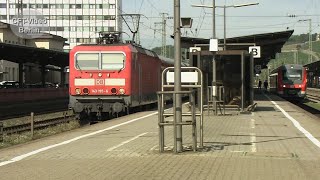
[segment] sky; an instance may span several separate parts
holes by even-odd
[[[320,33],[320,0],[215,0],[216,6],[227,6],[258,2],[258,5],[238,8],[231,7],[226,9],[226,37],[235,37],[247,35],[276,32],[294,29],[294,34],[305,34],[309,32],[309,21],[297,21],[311,19],[312,24],[311,28],[313,33]],[[154,24],[162,21],[160,13],[168,13],[167,17],[173,17],[174,4],[174,0],[122,0],[122,13],[127,14],[131,13],[142,14],[140,25],[140,43],[143,47],[150,48],[161,46],[161,41],[162,37],[161,30],[161,25]],[[212,23],[212,8],[206,8],[192,7],[191,4],[197,4],[212,5],[213,0],[180,0],[181,10],[181,17],[189,17],[193,18],[193,25],[191,29],[182,29],[182,36],[202,38],[211,38],[213,26]],[[216,8],[216,33],[218,38],[223,38],[224,27],[223,20],[223,8]],[[173,32],[173,19],[168,19],[166,29],[167,33],[166,40],[167,45],[172,45],[174,41],[170,37]],[[123,30],[129,34],[123,38],[128,38],[132,35],[126,25],[123,23]],[[132,28],[132,19],[126,18]],[[290,17],[287,15],[294,15],[297,17]]]

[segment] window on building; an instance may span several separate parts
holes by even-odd
[[[100,32],[103,31],[103,27],[96,27],[95,30],[96,32]]]
[[[70,20],[76,20],[78,18],[75,16],[70,16]]]
[[[109,4],[103,4],[102,7],[104,9],[108,9],[109,8]]]
[[[56,20],[56,16],[54,15],[50,15],[50,20]]]
[[[0,20],[6,20],[6,15],[0,15]]]
[[[102,9],[102,4],[96,4],[96,9]]]
[[[50,8],[49,7],[49,5],[47,4],[43,4],[43,8],[46,9]]]
[[[37,4],[36,7],[41,9],[42,7],[43,9],[43,4]]]
[[[109,4],[109,9],[115,9],[116,7],[116,5],[114,4]]]
[[[64,27],[57,27],[56,30],[59,31],[64,31]]]
[[[83,20],[83,16],[82,15],[78,15],[77,17],[76,15],[76,20]]]
[[[63,16],[61,15],[57,15],[56,19],[59,20],[63,20]]]
[[[95,9],[96,5],[95,7],[95,4],[89,4],[89,9]]]
[[[75,32],[76,31],[76,27],[72,26],[74,27],[70,27],[70,31]]]
[[[108,31],[112,31],[110,32],[115,31],[115,27],[108,27]]]
[[[82,8],[82,4],[76,4],[76,9],[81,9]]]
[[[57,4],[50,4],[50,9],[58,9],[56,5]]]
[[[29,7],[31,9],[36,9],[37,5],[36,7],[36,4],[30,4]]]
[[[11,4],[10,2],[9,7],[10,8],[16,8],[16,4]]]
[[[83,5],[83,9],[89,9],[89,4],[83,4],[82,7]]]
[[[23,8],[28,8],[28,4],[23,4]]]
[[[90,16],[88,15],[83,15],[83,20],[90,20]]]
[[[83,27],[83,31],[88,32],[89,31],[89,27]]]
[[[0,3],[0,8],[7,8],[6,3]]]
[[[83,30],[83,28],[81,27],[77,27],[77,31],[80,32],[84,31]]]
[[[63,18],[63,20],[69,20],[70,19],[69,15],[64,15]]]
[[[76,4],[70,4],[69,7],[71,9],[75,9],[76,8]]]

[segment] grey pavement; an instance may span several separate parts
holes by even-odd
[[[255,112],[251,114],[237,114],[233,112],[227,116],[214,116],[211,111],[209,117],[205,111],[204,130],[204,141],[205,148],[196,153],[188,150],[182,153],[175,154],[169,150],[163,153],[158,153],[158,137],[157,114],[127,124],[117,125],[155,112],[153,111],[138,113],[83,128],[10,148],[0,150],[0,163],[8,161],[15,157],[20,156],[7,165],[0,166],[0,179],[117,179],[210,179],[241,179],[246,180],[255,179],[295,179],[299,180],[306,179],[320,179],[320,148],[314,144],[300,131],[295,127],[291,121],[262,94],[256,96],[257,107]],[[318,140],[320,140],[320,119],[272,95],[268,95],[276,103],[287,112]],[[102,129],[105,131],[89,136],[22,158],[21,155],[86,134],[95,132]],[[183,127],[183,141],[185,148],[192,144],[191,127]],[[173,144],[172,127],[166,127],[166,144],[170,150]]]

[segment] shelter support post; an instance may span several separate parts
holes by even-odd
[[[241,109],[242,113],[244,111],[245,101],[245,56],[243,52],[241,54]]]
[[[60,72],[61,76],[60,74],[61,78],[61,87],[64,87],[65,85],[65,80],[66,82],[65,76],[66,72],[64,72],[65,67],[62,67]]]
[[[22,87],[23,87],[24,82],[24,78],[22,77],[24,77],[23,64],[24,63],[19,63],[19,86]]]
[[[250,104],[253,105],[254,103],[254,63],[253,52],[251,52],[250,55]]]
[[[45,65],[43,64],[41,64],[41,79],[42,87],[45,87],[45,82],[46,70],[45,72],[46,68],[45,70]]]

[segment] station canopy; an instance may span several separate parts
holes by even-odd
[[[261,50],[261,58],[255,59],[255,65],[261,65],[262,68],[266,68],[266,64],[267,65],[271,59],[275,59],[277,53],[280,53],[283,46],[288,40],[291,36],[295,30],[287,30],[289,31],[273,32],[274,33],[257,34],[230,38],[226,38],[227,50],[246,50],[248,51],[250,46],[260,46]],[[193,47],[198,44],[209,44],[210,39],[197,38],[185,37],[181,37],[182,47],[185,48]],[[225,39],[218,39],[219,46],[223,45]]]
[[[69,65],[69,53],[47,49],[38,48],[20,45],[14,44],[0,43],[0,59],[2,59],[17,63],[33,63],[43,65],[52,65],[60,67],[65,67]]]

